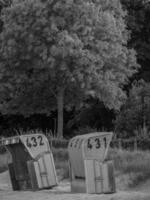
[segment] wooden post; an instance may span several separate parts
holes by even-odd
[[[64,90],[63,88],[59,88],[57,96],[57,137],[59,138],[63,138],[63,114],[64,98]]]
[[[122,143],[121,139],[118,139],[118,146],[121,151],[122,148]]]
[[[135,137],[134,142],[134,151],[137,151],[137,139]]]

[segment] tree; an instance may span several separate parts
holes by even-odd
[[[3,14],[3,19],[4,27],[0,36],[1,46],[0,52],[1,54],[0,75],[1,90],[1,111],[4,113],[21,113],[25,115],[33,113],[48,113],[57,106],[58,114],[58,136],[62,138],[63,132],[63,108],[78,104],[76,102],[82,102],[85,97],[90,95],[99,99],[109,108],[119,109],[120,105],[127,96],[123,90],[123,85],[127,83],[129,78],[136,72],[137,68],[135,53],[132,49],[127,49],[128,34],[124,20],[125,15],[118,0],[103,1],[89,0],[64,0],[60,1],[56,0],[24,0],[15,0],[10,8],[6,8]]]
[[[117,117],[115,124],[116,133],[121,134],[122,137],[128,137],[135,136],[137,133],[144,134],[139,132],[144,132],[145,128],[148,130],[150,130],[150,116],[149,112],[150,108],[150,84],[142,80],[138,81],[134,81],[132,85],[132,87],[130,91],[129,96],[126,102],[123,106],[121,110],[121,111]],[[125,133],[126,133],[126,135],[122,135]]]

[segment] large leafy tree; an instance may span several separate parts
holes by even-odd
[[[128,82],[128,78],[136,71],[137,67],[135,53],[132,49],[127,49],[128,34],[124,20],[125,15],[118,0],[101,1],[91,0],[24,0],[15,0],[10,7],[5,9],[3,13],[3,21],[4,25],[3,30],[0,36],[1,46],[0,50],[1,56],[0,73],[1,111],[4,113],[20,113],[25,115],[35,113],[48,113],[57,106],[58,114],[58,136],[62,138],[63,130],[63,110],[64,106],[70,107],[81,101],[86,95],[91,95],[100,99],[107,107],[118,109],[126,96],[122,88]]]

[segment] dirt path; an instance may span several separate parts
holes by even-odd
[[[138,191],[116,191],[118,192],[114,194],[100,195],[78,194],[74,194],[70,193],[70,185],[68,181],[61,182],[58,187],[56,187],[51,190],[45,190],[33,192],[29,191],[12,191],[10,182],[8,172],[3,172],[5,173],[0,174],[0,200],[150,200],[150,190],[148,190],[149,187],[150,189],[150,181],[146,183],[145,182],[144,188],[147,188],[147,190],[145,191],[139,189]]]

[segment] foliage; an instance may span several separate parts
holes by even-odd
[[[85,96],[90,95],[99,99],[108,107],[118,109],[126,96],[122,88],[128,82],[128,78],[132,76],[136,71],[137,67],[135,53],[132,49],[127,49],[128,34],[124,20],[124,13],[119,2],[115,0],[108,1],[72,0],[55,1],[25,0],[15,0],[10,7],[5,9],[3,13],[3,30],[0,36],[1,46],[0,51],[1,55],[0,72],[0,84],[1,104],[0,109],[2,113],[7,113],[28,115],[36,113],[45,113],[50,114],[51,110],[58,108],[58,132],[62,137],[63,111],[63,106],[69,107],[73,105],[77,105],[77,102],[81,102]]]
[[[74,134],[72,135],[82,135],[90,133],[93,133],[99,131],[95,128],[92,128],[88,126],[84,126],[86,127],[80,127],[72,133]]]
[[[67,147],[65,148],[60,148],[56,147],[58,148],[52,148],[53,156],[54,156],[54,160],[58,162],[61,161],[59,162],[64,161],[68,161],[69,158],[68,153]]]
[[[100,102],[99,99],[95,98],[90,98],[88,99],[87,99],[83,107],[77,112],[76,113],[73,119],[69,121],[65,128],[70,128],[74,126],[80,127],[84,127],[88,126],[94,129],[109,131],[113,129],[113,121],[115,118],[115,114],[114,110],[111,110],[106,107],[105,107],[104,103]]]
[[[126,134],[125,138],[126,137],[130,137],[134,135],[138,136],[141,133],[146,134],[150,128],[150,116],[149,112],[150,106],[150,84],[145,82],[142,80],[140,81],[136,81],[133,83],[132,88],[130,92],[129,97],[127,100],[125,104],[122,108],[115,122],[115,126],[116,132],[120,133],[121,136],[124,137],[123,135]]]
[[[127,9],[127,14],[126,18],[127,26],[131,33],[129,43],[128,41],[128,46],[132,47],[136,50],[137,54],[137,59],[141,66],[141,68],[134,78],[139,80],[141,78],[148,82],[143,85],[134,87],[131,92],[135,92],[131,95],[130,93],[129,99],[123,107],[122,106],[121,112],[117,118],[116,125],[116,129],[121,137],[130,137],[131,135],[142,136],[149,134],[150,123],[150,117],[148,112],[149,108],[149,92],[150,70],[149,68],[150,64],[150,55],[149,57],[150,42],[149,38],[150,32],[150,24],[149,20],[150,14],[150,2],[147,0],[146,1],[142,0],[120,0],[124,8]],[[142,102],[143,98],[144,98],[144,102]],[[145,95],[148,97],[144,97]],[[136,98],[137,95],[137,100]]]
[[[149,22],[150,14],[150,4],[149,0],[121,0],[121,2],[123,6],[127,11],[126,21],[128,29],[130,30],[130,39],[128,45],[136,50],[137,54],[138,63],[141,65],[141,68],[139,72],[135,77],[137,79],[143,79],[146,81],[150,81],[150,71],[149,67],[150,63],[150,42],[149,38],[150,32],[150,20]]]

